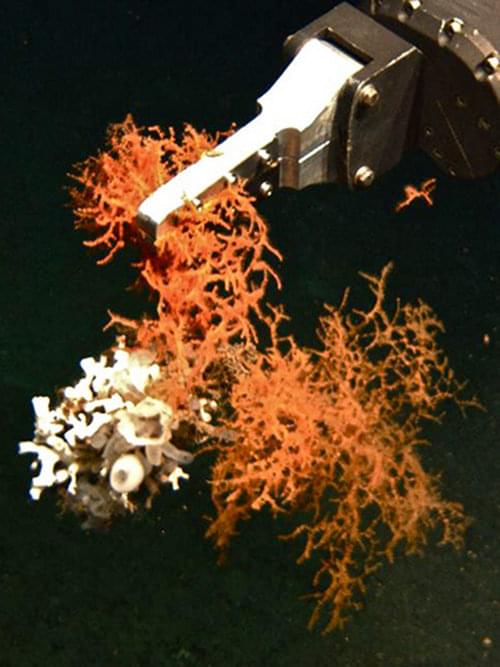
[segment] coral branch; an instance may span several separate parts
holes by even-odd
[[[414,185],[407,185],[404,187],[405,199],[398,203],[395,208],[395,212],[399,212],[404,208],[410,205],[415,199],[422,198],[428,206],[433,206],[433,200],[431,197],[431,193],[436,189],[436,178],[431,178],[422,182],[419,190]]]

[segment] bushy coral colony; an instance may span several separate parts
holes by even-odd
[[[32,441],[20,443],[20,452],[37,454],[31,496],[36,500],[46,487],[58,487],[62,503],[82,516],[86,527],[101,524],[142,504],[147,507],[162,484],[176,490],[193,458],[211,450],[214,460],[209,479],[215,514],[207,533],[222,553],[243,521],[262,509],[289,516],[290,532],[284,539],[298,538],[303,547],[299,562],[312,559],[317,567],[311,627],[324,618],[326,632],[342,626],[352,609],[358,607],[368,575],[385,559],[392,560],[397,549],[419,553],[438,527],[442,542],[460,546],[466,522],[461,505],[442,499],[437,476],[424,470],[417,451],[423,443],[422,428],[426,420],[439,420],[444,400],[455,400],[462,408],[467,402],[436,339],[443,327],[426,304],[386,306],[385,294],[390,265],[378,276],[364,275],[373,298],[367,311],[349,310],[346,298],[339,308],[328,307],[319,325],[317,349],[302,349],[290,335],[282,336],[283,308],[267,302],[266,291],[269,281],[281,284],[275,265],[281,256],[269,241],[267,227],[240,181],[226,186],[197,208],[188,204],[167,219],[163,235],[153,244],[145,238],[135,222],[137,206],[149,193],[216,145],[218,140],[187,125],[181,140],[156,128],[139,128],[130,116],[110,128],[107,150],[75,167],[71,194],[77,225],[94,235],[86,244],[105,251],[100,263],[110,261],[125,244],[136,246],[139,278],[155,298],[157,315],[136,320],[113,314],[110,322],[120,334],[114,347],[97,359],[82,359],[83,377],[72,387],[63,388],[54,408],[47,397],[34,398],[35,432]]]

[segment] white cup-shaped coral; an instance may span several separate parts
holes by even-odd
[[[149,397],[146,397],[138,403],[130,405],[116,413],[117,423],[117,429],[121,436],[126,439],[129,444],[135,446],[160,445],[170,440],[171,434],[171,425],[173,421],[173,410],[169,405],[160,400]]]
[[[114,463],[110,472],[110,484],[113,490],[118,493],[129,493],[138,489],[144,478],[145,471],[141,462],[135,454],[125,454],[118,458]]]

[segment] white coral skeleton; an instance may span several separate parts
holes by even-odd
[[[160,368],[147,351],[127,351],[122,343],[109,355],[102,355],[99,359],[85,358],[79,363],[85,375],[76,384],[62,389],[62,400],[55,408],[51,408],[49,397],[34,396],[35,428],[33,440],[19,443],[19,453],[35,453],[38,459],[31,465],[38,473],[33,477],[30,496],[37,501],[45,489],[54,486],[62,488],[75,507],[92,518],[106,520],[115,512],[117,507],[134,509],[127,494],[137,492],[145,484],[151,486],[169,483],[174,490],[179,489],[179,480],[190,478],[183,468],[194,459],[191,453],[172,444],[172,433],[179,427],[179,417],[165,401],[147,395],[147,389],[160,375]],[[195,404],[202,422],[210,421],[210,409],[216,406],[202,399]]]

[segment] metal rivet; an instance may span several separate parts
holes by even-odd
[[[414,15],[416,11],[420,9],[422,4],[421,0],[406,0],[402,3],[401,8],[398,12],[397,17],[399,21],[404,23],[410,19]]]
[[[475,71],[475,75],[478,80],[483,81],[488,77],[492,76],[498,72],[500,72],[500,57],[498,53],[491,53],[478,65]]]
[[[500,146],[498,146],[494,148],[494,152],[496,159],[500,160]]]
[[[269,152],[265,149],[260,149],[257,154],[260,160],[265,163],[269,163],[271,160],[271,156]]]
[[[380,95],[376,87],[372,84],[366,84],[360,89],[358,96],[359,103],[367,107],[372,107],[376,105],[379,100]]]
[[[424,132],[426,137],[432,137],[434,133],[434,129],[430,126],[427,126],[424,128]]]
[[[356,185],[364,187],[369,187],[373,182],[375,178],[374,172],[368,165],[364,165],[359,167],[355,174],[354,179]]]
[[[403,6],[406,12],[410,15],[421,7],[422,3],[421,0],[405,0],[404,4]]]
[[[418,0],[405,0],[402,5],[401,11],[398,12],[398,20],[403,23],[413,16],[413,15],[423,4]]]
[[[500,70],[500,56],[497,54],[490,54],[483,62],[483,67],[486,72],[488,76],[495,74],[496,71]]]
[[[259,190],[259,192],[261,196],[265,197],[269,197],[272,195],[273,191],[273,187],[271,183],[267,181],[265,181],[260,185]]]
[[[444,27],[444,31],[451,37],[462,32],[464,27],[464,22],[459,18],[455,17],[450,19],[445,23]]]
[[[432,150],[432,154],[434,158],[438,159],[438,160],[443,158],[443,154],[442,153],[438,148],[435,148]]]
[[[445,22],[441,28],[439,32],[438,39],[438,44],[442,47],[447,46],[453,38],[455,36],[463,32],[464,27],[464,23],[462,19],[454,17]]]
[[[467,101],[462,96],[458,95],[457,94],[455,98],[456,104],[459,108],[466,108],[467,106]]]

